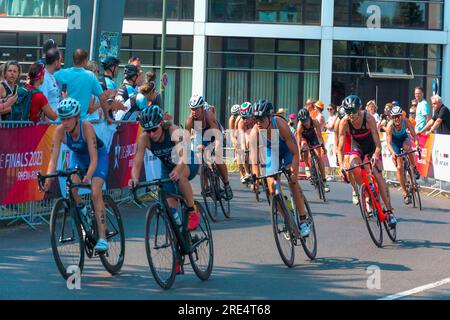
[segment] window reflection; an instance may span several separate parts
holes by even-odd
[[[25,17],[29,16],[44,17],[65,17],[65,9],[68,3],[68,0],[42,0],[38,1],[34,0],[30,1],[8,0],[0,0],[0,16],[10,16]]]

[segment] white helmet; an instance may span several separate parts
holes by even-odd
[[[391,110],[390,112],[391,116],[399,116],[403,114],[403,111],[401,107],[399,106],[394,106]]]
[[[189,107],[192,109],[198,108],[200,107],[204,107],[205,103],[205,99],[201,96],[196,94],[192,96],[189,101]]]
[[[240,115],[240,110],[241,106],[237,104],[236,104],[232,106],[231,109],[231,115],[235,116]]]

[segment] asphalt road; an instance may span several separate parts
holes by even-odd
[[[126,237],[126,260],[120,276],[112,276],[106,272],[98,259],[86,260],[80,290],[68,290],[65,282],[58,272],[51,252],[48,226],[40,226],[35,232],[26,226],[22,226],[0,230],[0,299],[343,299],[379,299],[420,287],[416,290],[393,298],[408,299],[450,299],[450,200],[423,196],[423,212],[403,205],[400,193],[392,188],[393,202],[399,222],[397,243],[392,243],[384,233],[384,248],[377,248],[372,242],[358,208],[351,203],[350,186],[340,183],[332,183],[328,204],[319,201],[316,193],[307,182],[301,182],[315,217],[318,240],[318,254],[316,260],[310,261],[299,246],[296,251],[296,267],[288,268],[283,264],[276,248],[272,231],[268,205],[264,202],[256,203],[254,195],[241,186],[236,176],[232,176],[232,184],[235,197],[232,202],[232,219],[226,220],[221,216],[219,222],[212,224],[215,252],[213,273],[208,281],[202,282],[195,275],[190,267],[186,265],[186,275],[177,276],[174,287],[168,291],[161,290],[153,279],[147,261],[144,246],[144,232],[145,210],[130,206],[122,207]],[[379,268],[378,281],[370,281],[367,269],[370,265]],[[368,289],[368,280],[375,288]]]

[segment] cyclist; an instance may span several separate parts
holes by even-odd
[[[298,145],[299,150],[301,150],[301,157],[308,167],[309,161],[309,153],[308,148],[316,147],[320,145],[324,154],[326,154],[326,151],[321,133],[319,122],[311,117],[307,109],[303,108],[298,113],[297,119],[299,120],[296,134]],[[316,155],[318,160],[319,168],[321,172],[323,180],[324,190],[326,192],[330,192],[329,183],[326,181],[325,168],[322,157],[322,152],[317,149],[312,150]]]
[[[103,200],[102,187],[106,180],[108,167],[108,155],[107,150],[102,140],[97,137],[91,123],[80,119],[81,107],[80,103],[76,100],[71,98],[66,98],[60,102],[57,112],[62,124],[58,125],[54,133],[51,159],[47,171],[48,174],[54,172],[56,168],[61,145],[63,142],[72,152],[70,164],[70,169],[79,168],[85,173],[81,183],[91,184],[92,200],[94,204],[94,209],[98,227],[99,239],[94,249],[99,252],[104,252],[108,250],[108,243],[105,236],[106,224],[105,208]],[[77,205],[77,209],[81,214],[82,217],[87,215],[87,208],[81,204],[81,199],[76,189],[74,189],[73,196]],[[49,191],[51,180],[47,179],[44,186],[44,191]],[[74,174],[73,181],[80,184],[80,178]]]
[[[144,131],[139,138],[138,142],[137,151],[134,161],[129,186],[134,188],[139,182],[139,178],[144,161],[145,153],[147,149],[160,159],[162,164],[162,170],[161,179],[170,179],[178,182],[179,189],[186,201],[189,215],[188,230],[193,230],[197,228],[199,224],[200,214],[194,203],[194,197],[192,187],[189,181],[193,179],[198,174],[199,165],[191,161],[184,162],[182,154],[178,160],[172,156],[174,149],[180,141],[173,141],[172,138],[178,129],[180,128],[163,120],[163,113],[160,107],[156,105],[152,105],[142,110],[139,120]],[[168,183],[163,185],[163,189],[167,192],[176,194],[175,183]],[[170,207],[176,209],[177,207],[177,201],[169,197],[168,202]]]
[[[345,109],[341,106],[338,110],[338,116],[334,124],[335,151],[338,166],[340,166],[339,163],[338,153],[339,145],[339,126],[340,122],[346,115]],[[356,183],[353,176],[353,173],[350,173],[347,181],[347,175],[342,174],[344,181],[349,182],[352,186],[352,200],[354,205],[359,205],[359,200],[358,196],[356,192]],[[344,163],[349,163],[350,159],[351,147],[351,134],[347,131],[345,135],[345,139],[343,151],[344,153]]]
[[[194,95],[190,98],[188,105],[191,110],[191,114],[187,119],[185,123],[185,129],[193,134],[195,139],[197,135],[201,135],[201,143],[199,144],[201,148],[206,148],[212,141],[214,144],[215,156],[222,156],[221,139],[216,139],[216,135],[221,136],[220,127],[219,129],[218,123],[214,114],[208,110],[204,110],[205,100],[202,96]],[[226,166],[221,160],[220,163],[216,163],[224,182],[225,190],[225,199],[228,201],[233,198],[233,193],[230,185],[229,184],[228,171]],[[210,129],[216,129],[212,132],[212,136],[209,140],[203,136]],[[194,122],[201,124],[201,127],[194,126]]]
[[[235,155],[235,161],[237,161],[239,169],[240,177],[241,181],[243,181],[243,178],[245,174],[239,158],[239,153],[237,145],[237,123],[239,122],[240,118],[240,104],[236,104],[232,106],[231,111],[231,115],[228,121],[229,127],[229,132]]]
[[[338,154],[341,167],[347,169],[351,166],[355,166],[361,164],[366,157],[370,159],[373,165],[373,173],[379,187],[380,193],[387,210],[386,211],[389,216],[388,221],[391,226],[395,226],[397,223],[391,203],[390,199],[389,190],[385,180],[382,174],[381,144],[375,120],[367,111],[361,111],[362,102],[359,97],[355,95],[350,95],[344,99],[342,103],[347,115],[341,121],[339,127],[339,143]],[[352,138],[351,154],[349,163],[344,163],[344,154],[345,138],[346,132],[349,132]],[[355,180],[358,185],[362,184],[361,174],[359,174],[360,168],[354,170],[354,174]]]
[[[399,181],[403,192],[404,203],[407,205],[411,203],[411,198],[406,189],[403,163],[402,159],[397,157],[402,151],[407,152],[411,151],[410,134],[414,138],[416,146],[419,146],[419,142],[413,126],[409,120],[403,117],[403,112],[401,106],[394,106],[391,110],[391,120],[387,127],[386,133],[387,145],[397,169],[396,173],[398,181]],[[409,154],[408,156],[417,180],[420,178],[420,174],[416,167],[414,156],[414,154]]]
[[[290,130],[287,122],[282,117],[278,117],[272,114],[273,110],[272,102],[262,99],[253,104],[253,113],[256,123],[250,134],[250,141],[256,141],[256,144],[250,142],[252,171],[259,177],[260,171],[259,163],[263,167],[265,167],[267,172],[271,172],[278,171],[282,166],[286,167],[290,167],[291,171],[289,187],[293,197],[295,205],[299,212],[301,223],[299,227],[300,231],[300,236],[305,237],[310,234],[310,225],[305,221],[307,217],[305,213],[303,192],[298,182],[299,160],[299,151],[295,137]],[[270,194],[274,195],[275,191],[273,183],[273,178],[268,178],[267,181]],[[274,134],[274,138],[278,137],[277,150],[272,150],[272,140]],[[257,150],[252,150],[255,145],[258,149],[264,145],[265,155],[261,156]],[[272,151],[278,151],[278,159],[273,159]],[[254,185],[254,191],[258,192],[258,181]],[[298,228],[293,228],[298,238]],[[279,166],[274,166],[273,162],[278,162]],[[266,141],[260,141],[261,139]]]
[[[241,182],[246,183],[251,177],[249,162],[249,144],[250,134],[253,127],[256,123],[253,117],[253,105],[249,102],[244,102],[240,107],[240,118],[237,124],[237,134],[238,150],[244,150],[244,159],[240,159],[240,167],[245,174],[241,179]],[[242,156],[241,152],[237,153]]]

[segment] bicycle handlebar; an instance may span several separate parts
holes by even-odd
[[[138,199],[137,194],[137,192],[139,189],[148,187],[155,186],[161,187],[163,183],[175,182],[170,179],[157,179],[155,180],[154,180],[146,182],[141,182],[137,185],[131,188],[131,192],[133,196],[135,202],[139,203],[137,204],[142,204],[142,202]]]
[[[399,157],[405,157],[410,154],[415,153],[417,152],[419,156],[419,158],[421,158],[421,154],[420,149],[414,149],[416,150],[407,151],[409,152],[404,152],[396,156]]]
[[[269,175],[261,176],[256,177],[256,175],[254,175],[254,179],[256,180],[260,180],[272,177],[274,177],[282,173],[284,173],[288,180],[289,182],[290,180],[290,169],[285,167],[282,167],[281,170],[280,170]]]
[[[345,172],[348,172],[364,166],[366,165],[370,165],[371,168],[372,166],[372,162],[370,161],[368,161],[360,164],[347,169],[344,169]]]

